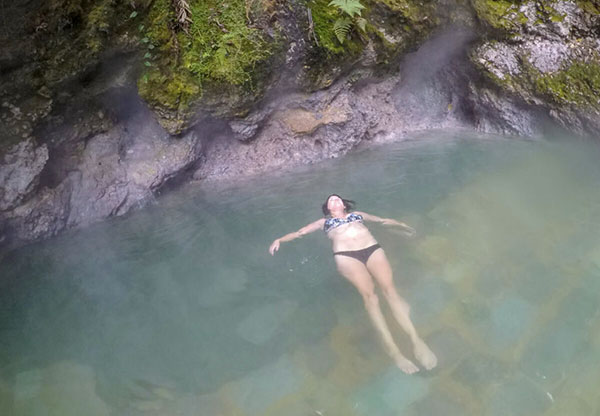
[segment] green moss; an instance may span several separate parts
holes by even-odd
[[[164,69],[153,68],[145,73],[138,81],[138,88],[140,95],[149,99],[151,104],[175,111],[185,110],[189,105],[200,93],[200,88],[195,79],[183,71],[165,73]]]
[[[357,27],[353,30],[343,44],[337,38],[333,30],[335,21],[342,16],[342,12],[335,7],[329,5],[330,0],[309,0],[306,7],[310,8],[314,25],[314,30],[318,39],[319,47],[325,51],[327,55],[340,57],[344,55],[354,56],[360,53],[364,47],[357,32]]]
[[[132,9],[129,2],[125,2],[114,0],[52,0],[42,5],[29,22],[36,48],[36,53],[41,64],[35,80],[31,80],[37,85],[45,85],[50,87],[78,74],[96,63],[100,53],[108,44],[108,40],[127,30],[131,23],[128,19]]]
[[[428,6],[427,1],[423,2],[424,1],[396,0],[381,0],[379,1],[389,7],[392,11],[401,13],[409,22],[416,23],[421,22],[426,17],[431,17],[431,11]]]
[[[543,23],[548,22],[561,22],[565,19],[566,15],[560,13],[552,7],[552,2],[538,2],[536,5],[536,12],[539,18]]]
[[[201,0],[192,4],[192,24],[190,28],[190,35],[182,45],[184,49],[182,64],[203,81],[209,79],[235,85],[253,85],[253,72],[257,64],[269,57],[271,53],[267,44],[259,30],[246,26],[245,2],[241,0],[224,2],[220,0]]]
[[[149,50],[146,56],[150,56],[145,65],[150,67],[141,75],[138,85],[141,96],[153,105],[170,109],[183,110],[196,101],[208,90],[231,91],[231,86],[250,93],[260,94],[261,87],[260,82],[268,68],[264,66],[271,56],[277,51],[278,43],[272,40],[268,42],[260,30],[249,25],[246,19],[245,0],[232,0],[225,2],[218,0],[198,0],[190,2],[191,22],[187,33],[173,30],[175,18],[170,0],[155,0],[145,20],[142,32],[142,41],[147,43]],[[238,91],[232,95],[239,96],[244,95]]]
[[[551,98],[555,102],[559,104],[570,104],[600,110],[600,60],[597,55],[594,59],[587,62],[578,61],[573,63],[564,69],[551,74],[543,74],[533,79],[534,85],[537,92]]]
[[[599,15],[600,13],[600,4],[598,4],[598,1],[592,1],[576,0],[577,5],[583,10],[587,13],[595,15]]]
[[[525,24],[528,19],[519,9],[520,1],[494,0],[472,0],[473,6],[480,20],[485,22],[496,29],[512,31],[518,29],[520,25]]]
[[[109,31],[115,10],[113,0],[105,0],[93,6],[89,13],[87,14],[85,34],[86,41],[86,45],[91,51],[95,53],[100,51]]]

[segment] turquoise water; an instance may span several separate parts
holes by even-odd
[[[596,392],[600,379],[600,179],[599,150],[595,144],[578,141],[527,141],[465,133],[429,132],[402,143],[386,145],[283,174],[264,175],[237,186],[190,185],[160,197],[154,205],[140,211],[13,252],[0,261],[0,415],[522,415],[590,415],[600,413],[600,399]],[[412,240],[376,224],[369,227],[385,249],[395,272],[396,287],[411,305],[414,323],[440,359],[437,369],[408,377],[395,368],[381,348],[356,291],[335,272],[328,241],[321,231],[283,245],[274,258],[266,252],[271,240],[319,218],[323,199],[332,192],[357,200],[359,210],[404,221],[418,229]],[[411,358],[410,346],[383,304],[387,320],[400,347]]]

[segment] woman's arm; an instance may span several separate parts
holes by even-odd
[[[281,242],[288,242],[297,238],[300,238],[305,235],[323,228],[323,226],[325,221],[324,217],[303,227],[297,231],[287,234],[280,238],[274,240],[269,249],[270,254],[273,255],[279,248]]]
[[[367,221],[377,222],[386,225],[394,225],[399,226],[412,232],[416,231],[411,227],[406,224],[407,223],[396,221],[398,220],[382,218],[377,216],[365,213],[366,212],[354,211],[363,217]]]

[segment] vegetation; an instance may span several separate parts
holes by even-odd
[[[527,22],[527,18],[519,9],[519,7],[522,2],[518,0],[513,1],[505,0],[472,0],[473,6],[479,18],[491,26],[496,29],[506,30],[510,31],[514,30],[518,30],[519,26]]]
[[[558,104],[565,104],[585,107],[600,110],[600,57],[596,56],[587,62],[579,61],[574,62],[562,70],[549,74],[542,74],[534,79],[534,85],[537,92],[548,97]]]
[[[366,19],[361,17],[361,10],[365,8],[360,2],[359,0],[332,0],[328,5],[337,7],[344,15],[338,18],[334,23],[333,30],[340,43],[343,43],[353,25],[358,26],[364,33],[367,22]]]
[[[261,75],[266,69],[264,65],[277,49],[276,39],[267,39],[260,29],[250,26],[247,5],[245,0],[197,0],[188,4],[179,2],[179,7],[173,7],[171,0],[155,0],[142,28],[143,37],[158,53],[150,52],[151,58],[146,65],[146,69],[137,83],[141,96],[151,104],[182,113],[207,92],[218,91],[221,95],[230,92],[233,101],[239,101],[241,96],[259,94]]]

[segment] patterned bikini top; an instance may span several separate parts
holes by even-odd
[[[326,233],[333,229],[338,227],[341,225],[357,221],[363,222],[363,217],[359,214],[354,213],[350,213],[346,218],[326,218],[323,229]]]

